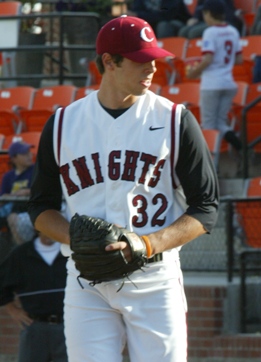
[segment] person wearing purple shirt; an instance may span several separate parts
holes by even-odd
[[[33,156],[30,150],[32,146],[24,142],[17,141],[11,144],[8,150],[10,161],[13,166],[11,170],[5,173],[3,177],[0,189],[0,196],[8,196],[10,195],[19,197],[20,196],[29,196],[34,166],[33,160]],[[27,212],[26,202],[22,202],[16,203],[12,202],[2,203],[0,210],[0,228],[7,227],[11,232],[14,241],[17,245],[30,240],[34,237],[35,232]]]

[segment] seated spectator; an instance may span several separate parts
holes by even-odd
[[[185,37],[189,39],[197,38],[201,38],[204,30],[207,28],[207,24],[205,22],[203,18],[203,7],[205,0],[198,0],[193,16],[188,20],[186,25],[179,30],[178,36]],[[233,0],[224,0],[225,4],[225,21],[236,28],[241,35],[242,29],[242,25],[243,25],[242,21],[236,14],[236,9],[233,3]]]
[[[0,196],[21,196],[29,196],[32,177],[34,167],[32,154],[30,150],[32,146],[24,142],[17,141],[11,144],[8,151],[13,168],[4,174],[0,190]],[[5,226],[10,228],[12,234],[15,242],[19,244],[30,240],[34,237],[35,233],[34,229],[27,212],[26,202],[9,202],[4,204],[0,208],[0,226],[1,228]]]
[[[129,11],[127,11],[127,15],[139,17],[147,21],[151,25],[154,30],[156,34],[157,38],[161,38],[175,36],[178,34],[179,29],[183,27],[191,16],[186,6],[182,0],[160,0],[156,1],[146,0],[134,0],[131,7]]]
[[[66,282],[66,265],[67,258],[62,255],[60,251],[60,243],[53,241],[41,234],[34,240],[15,247],[0,265],[0,306],[4,306],[7,312],[20,327],[21,329],[18,362],[68,362],[65,343],[63,317],[63,308],[64,290]]]

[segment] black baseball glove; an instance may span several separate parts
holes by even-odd
[[[73,252],[72,257],[75,262],[75,266],[80,272],[80,276],[88,280],[92,286],[98,283],[120,279],[127,277],[136,270],[141,269],[147,262],[147,255],[146,244],[143,239],[136,234],[125,229],[121,228],[102,219],[83,215],[79,215],[76,213],[71,220],[69,232],[70,234],[70,246]],[[121,250],[111,251],[105,251],[105,246],[119,241],[124,241],[128,243],[132,253],[132,257],[129,263]]]

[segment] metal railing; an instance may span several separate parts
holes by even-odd
[[[87,21],[94,20],[98,31],[101,26],[101,18],[98,13],[84,12],[51,12],[49,13],[45,13],[25,15],[9,16],[1,16],[0,20],[15,20],[25,21],[36,18],[53,20],[58,18],[59,25],[58,29],[59,35],[59,39],[58,44],[32,45],[19,45],[16,47],[7,47],[9,48],[0,47],[0,52],[20,52],[24,51],[26,52],[35,51],[44,52],[48,51],[53,52],[58,52],[58,56],[55,62],[58,63],[59,69],[58,74],[30,74],[30,79],[46,79],[57,80],[59,84],[63,84],[68,79],[84,79],[87,75],[87,70],[81,74],[66,74],[66,68],[63,61],[64,57],[66,51],[73,50],[96,51],[95,43],[83,45],[81,44],[65,44],[65,32],[64,28],[65,20],[69,18],[83,18]],[[18,75],[8,76],[8,81],[15,80],[15,81],[28,79],[28,74],[23,75]],[[6,81],[7,77],[0,76],[0,81]]]

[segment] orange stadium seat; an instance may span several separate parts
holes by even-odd
[[[58,107],[63,106],[67,106],[75,100],[75,96],[77,88],[75,86],[67,85],[56,85],[58,86],[47,87],[43,87],[36,90],[33,103],[31,109],[25,110],[21,110],[19,113],[21,118],[23,122],[23,131],[39,131],[41,132],[45,124],[48,119],[55,111]]]
[[[189,39],[186,50],[185,55],[185,60],[186,58],[197,57],[201,57],[202,53],[201,52],[202,42],[202,38],[197,38],[193,39]]]
[[[241,37],[240,43],[241,42],[243,58],[249,60],[253,61],[256,55],[261,55],[261,35],[251,35],[247,36]]]
[[[0,90],[0,133],[7,135],[19,132],[20,124],[19,109],[29,109],[31,108],[35,91],[35,88],[26,86],[17,86],[19,87],[8,88]]]
[[[153,82],[159,84],[160,86],[171,85],[174,83],[175,78],[175,71],[174,67],[173,62],[172,60],[164,59],[157,59],[155,62],[157,70],[154,74],[153,78]]]
[[[174,37],[160,38],[158,40],[158,46],[165,49],[170,52],[175,54],[175,58],[176,57],[183,59],[185,56],[188,39],[183,37],[180,37],[176,36],[178,37]]]
[[[99,89],[100,85],[98,84],[93,85],[80,87],[76,90],[75,100],[77,100],[84,97],[88,95],[92,92]]]
[[[88,86],[98,84],[100,84],[102,76],[99,72],[97,67],[95,61],[90,61],[88,62],[87,77],[87,81],[86,85]]]
[[[251,12],[247,13],[243,13],[242,15],[242,19],[244,28],[243,27],[242,35],[250,35],[252,27],[253,26],[256,14],[255,12]]]
[[[246,105],[246,99],[249,85],[247,82],[241,81],[236,81],[238,89],[237,93],[234,97],[233,102],[230,113],[229,112],[229,117],[231,124],[232,127],[237,130],[240,130],[241,124],[241,115],[243,107]]]
[[[151,85],[149,89],[150,90],[156,94],[157,94],[159,95],[161,91],[161,86],[158,84],[153,82],[152,84],[151,82]]]
[[[233,76],[235,81],[243,81],[249,83],[249,84],[252,83],[253,77],[253,71],[254,63],[252,60],[243,58],[243,63],[241,64],[235,64],[233,67]]]
[[[249,13],[255,11],[255,8],[256,0],[234,0],[234,5],[237,10],[241,10],[245,13]]]
[[[33,148],[32,152],[35,154],[37,153],[41,135],[41,132],[21,132],[20,134],[16,134],[10,135],[5,137],[3,144],[3,149],[7,149],[13,142],[22,141],[27,143],[33,146]]]
[[[188,43],[188,39],[183,37],[180,37],[176,36],[178,37],[174,37],[162,38],[158,39],[158,46],[163,48],[175,54],[175,58],[170,61],[173,65],[174,69],[173,82],[171,83],[178,83],[182,81],[184,77],[184,60]]]
[[[249,82],[247,83],[251,84],[253,80],[253,76],[254,60],[257,55],[261,55],[261,35],[249,35],[247,36],[241,37],[240,41],[241,43],[242,48],[243,64],[239,64],[235,65],[233,69],[233,73],[235,80],[239,80]]]
[[[185,105],[194,115],[200,124],[200,108],[199,104],[200,98],[199,90],[200,92],[200,87],[199,83],[190,82],[192,83],[184,82],[186,83],[181,83],[175,84],[171,86],[162,86],[160,94],[161,95],[169,99],[175,103],[181,103]]]
[[[193,79],[188,79],[186,76],[187,68],[191,66],[192,65],[194,65],[200,61],[202,57],[201,49],[202,43],[202,38],[197,38],[195,39],[189,39],[186,44],[184,53],[184,57],[182,59],[178,58],[175,64],[177,69],[177,82],[188,82],[190,83],[195,82],[199,82],[201,78]]]

